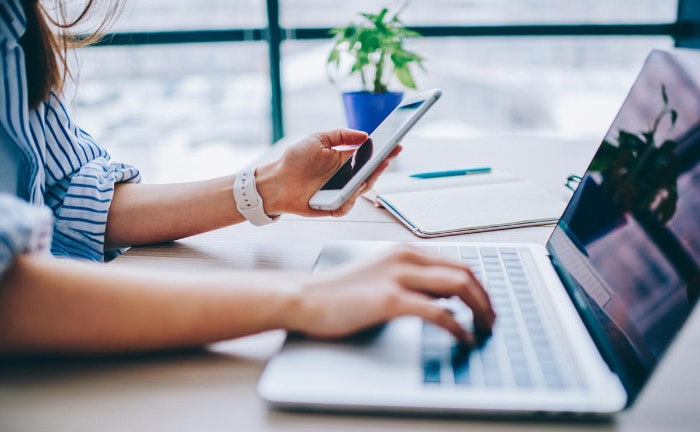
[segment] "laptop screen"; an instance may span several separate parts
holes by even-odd
[[[651,53],[610,129],[578,186],[566,210],[548,243],[548,248],[573,300],[603,352],[628,389],[631,401],[636,396],[690,313],[700,290],[700,106],[700,51],[680,50],[669,52],[655,50]]]

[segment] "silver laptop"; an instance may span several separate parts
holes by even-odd
[[[630,407],[688,317],[700,291],[700,52],[685,50],[652,52],[547,244],[541,245],[419,241],[415,244],[469,264],[488,291],[498,316],[493,332],[479,347],[467,349],[457,344],[445,331],[414,317],[401,318],[345,341],[325,342],[290,338],[267,366],[259,382],[259,394],[274,407],[372,411],[448,412],[493,414],[566,413],[608,415]],[[315,267],[320,271],[391,246],[381,242],[339,242],[326,244]],[[470,324],[470,312],[462,303],[450,298],[444,302],[465,325]]]

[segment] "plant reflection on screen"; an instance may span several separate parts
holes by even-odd
[[[660,123],[666,116],[670,116],[671,126],[675,126],[678,115],[677,111],[669,107],[669,101],[664,84],[661,84],[661,93],[663,106],[649,130],[638,134],[620,129],[617,138],[617,146],[605,139],[590,167],[590,171],[600,172],[602,179],[601,187],[608,193],[622,210],[634,213],[643,213],[650,212],[654,219],[661,223],[667,223],[675,213],[678,196],[677,183],[679,171],[674,152],[679,144],[673,140],[666,140],[657,147],[655,140],[655,136]]]

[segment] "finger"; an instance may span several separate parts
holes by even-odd
[[[387,161],[383,161],[378,167],[368,178],[365,183],[367,189],[371,189],[374,185],[383,172],[385,171],[388,166],[389,163]]]
[[[474,275],[469,266],[453,259],[447,259],[439,255],[421,250],[411,245],[406,244],[399,246],[397,258],[403,260],[420,265],[433,266],[445,266],[455,268],[467,272],[470,277],[474,282],[475,287],[477,291],[476,293],[484,303],[490,304],[489,297],[484,288]]]
[[[382,161],[368,178],[366,183],[369,183],[369,188],[371,188],[381,174],[386,170],[393,159],[397,157],[402,150],[400,146],[396,148]]]
[[[400,144],[398,144],[392,151],[389,155],[388,158],[392,159],[399,155],[403,150],[403,146]]]
[[[310,206],[307,211],[304,215],[304,216],[309,217],[319,217],[334,216],[332,211],[326,210],[312,209]]]
[[[349,211],[353,208],[355,204],[357,199],[364,189],[364,186],[361,186],[360,189],[341,205],[341,207],[333,212],[333,216],[338,217],[343,216],[349,213]]]
[[[358,197],[366,190],[366,184],[364,184],[359,187],[359,189],[336,210],[324,210],[314,209],[308,206],[306,216],[311,217],[340,217],[346,215],[354,206]]]
[[[345,204],[352,202],[354,203],[355,200],[361,196],[369,189],[368,186],[369,186],[367,182],[361,184],[358,188],[350,197],[346,202]]]
[[[468,306],[472,309],[475,327],[480,330],[489,331],[495,319],[495,314],[488,296],[481,285],[471,272],[459,265],[453,265],[442,261],[432,265],[410,266],[404,267],[397,277],[397,282],[410,289],[440,297],[448,297],[457,296]]]
[[[481,302],[479,296],[475,294],[473,287],[476,284],[469,274],[460,269],[453,268],[442,265],[426,266],[417,266],[409,265],[402,269],[397,277],[397,282],[409,289],[432,295],[438,297],[446,297],[459,296],[469,306],[475,310],[483,310],[488,309],[488,305]]]
[[[349,129],[342,128],[324,132],[320,134],[321,141],[328,147],[332,147],[340,145],[358,145],[362,144],[367,140],[368,136],[367,132]]]
[[[403,295],[398,305],[398,313],[402,315],[414,315],[419,317],[426,321],[443,328],[450,332],[457,340],[470,344],[474,343],[474,336],[456,321],[452,313],[448,310],[435,304],[430,297],[417,293],[412,293],[408,292]]]

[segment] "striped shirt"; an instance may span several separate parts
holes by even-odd
[[[54,255],[75,257],[99,261],[112,259],[122,251],[104,249],[104,238],[108,211],[116,182],[140,182],[139,171],[130,166],[112,162],[108,153],[94,142],[91,136],[74,123],[59,95],[53,93],[36,109],[28,109],[24,53],[18,41],[24,32],[27,24],[21,0],[0,0],[0,128],[0,146],[12,146],[0,154],[16,154],[14,179],[2,178],[3,173],[0,169],[0,183],[17,186],[18,195],[36,207],[48,207],[54,217],[51,251]],[[9,243],[9,238],[14,236],[19,226],[3,222],[0,226],[0,243]],[[6,210],[3,218],[12,213]],[[6,206],[17,206],[15,202]]]
[[[0,193],[0,280],[16,255],[31,253],[48,253],[52,229],[52,215],[47,207],[35,207],[11,195]]]

